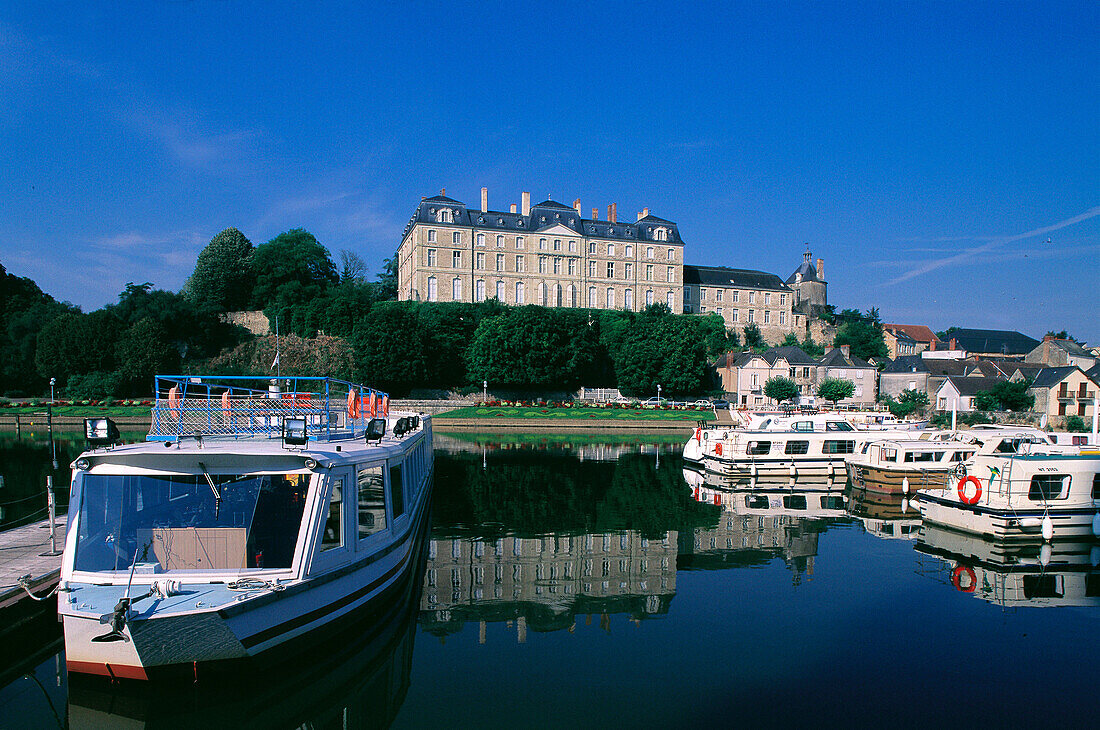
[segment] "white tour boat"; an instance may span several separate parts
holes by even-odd
[[[840,413],[773,416],[750,422],[753,428],[698,427],[684,446],[683,455],[685,462],[726,478],[751,478],[764,479],[845,476],[845,458],[859,452],[867,442],[891,438],[911,437],[914,432],[907,430],[892,431],[858,429]]]
[[[284,658],[379,611],[404,590],[424,544],[432,486],[433,459],[430,417],[390,412],[387,394],[340,380],[321,378],[258,379],[157,376],[151,429],[145,443],[118,446],[118,431],[108,419],[90,419],[85,426],[90,447],[74,461],[68,527],[58,597],[68,670],[75,672],[141,680],[185,672],[189,676]]]
[[[1023,445],[1018,453],[991,453],[977,455],[963,465],[953,482],[943,488],[917,491],[913,499],[925,522],[997,539],[1016,540],[1085,537],[1100,534],[1100,450],[1079,447],[1032,443]]]

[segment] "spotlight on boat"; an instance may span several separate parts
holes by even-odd
[[[283,440],[285,445],[290,446],[302,446],[306,444],[308,440],[306,429],[306,420],[303,418],[288,418],[284,420]]]
[[[74,465],[76,469],[83,471],[88,469],[90,466],[90,461],[86,458],[81,458],[76,460]]]
[[[84,419],[85,434],[87,443],[92,447],[105,446],[110,446],[120,441],[120,433],[115,423],[111,419],[104,417],[99,418]]]
[[[304,459],[304,465],[306,469],[311,470],[311,471],[317,469],[319,463],[315,459],[309,458]]]

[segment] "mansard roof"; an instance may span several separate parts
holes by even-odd
[[[1041,343],[1037,340],[1019,332],[1011,331],[976,329],[958,329],[948,334],[948,339],[955,339],[959,347],[971,353],[997,353],[1007,355],[1022,355],[1028,353]]]
[[[819,364],[826,367],[847,367],[865,369],[874,369],[872,365],[866,361],[852,355],[846,357],[840,347],[835,347],[824,355]]]
[[[990,391],[993,387],[999,383],[1006,382],[1006,379],[1002,377],[988,377],[984,376],[964,377],[957,377],[953,376],[948,378],[946,382],[950,382],[958,392],[960,396],[974,396],[981,392]]]
[[[1030,388],[1049,388],[1053,387],[1062,381],[1071,374],[1080,370],[1077,366],[1063,366],[1061,367],[1045,367],[1037,372],[1031,384]]]
[[[684,283],[704,286],[725,287],[733,286],[751,289],[760,289],[786,292],[791,290],[776,275],[765,272],[753,270],[736,269],[724,267],[695,266],[684,264]]]

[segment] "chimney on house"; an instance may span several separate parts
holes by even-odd
[[[581,209],[581,201],[579,198],[574,200],[573,206],[579,216],[583,215],[582,214]]]
[[[845,344],[840,346],[840,348],[845,359],[850,359],[850,345]]]
[[[956,348],[957,342],[956,338],[951,338],[949,342],[949,349],[951,350],[955,350]]]
[[[441,196],[445,196],[445,187],[443,188],[441,188]]]
[[[592,220],[594,221],[599,220],[598,215],[598,208],[592,208]]]
[[[617,204],[613,203],[608,206],[608,218],[609,222],[613,223],[617,223]]]
[[[510,212],[513,213],[513,214],[517,212],[517,204],[513,203],[511,204],[510,205]]]
[[[930,351],[936,351],[936,344],[938,340],[938,338],[934,337],[930,342],[929,352]]]
[[[522,215],[526,216],[530,215],[530,192],[525,191],[521,193],[521,209]]]
[[[824,281],[823,268],[823,258],[818,257],[816,263],[816,272],[818,279]]]
[[[487,187],[481,187],[481,211],[486,213],[488,209],[487,202],[487,194],[488,192]]]
[[[1053,335],[1049,334],[1047,334],[1046,336],[1045,334],[1043,341],[1045,342],[1049,342],[1055,339]]]

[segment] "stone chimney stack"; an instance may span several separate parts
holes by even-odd
[[[649,209],[644,207],[643,211],[639,212],[638,215],[637,220],[641,220],[643,218],[648,217],[649,213]]]
[[[608,218],[609,222],[613,223],[617,223],[617,204],[613,203],[608,206]]]
[[[1049,342],[1055,339],[1054,335],[1048,334],[1046,336],[1045,334],[1043,341],[1045,342]]]
[[[581,201],[579,198],[574,200],[573,206],[579,216],[582,216],[582,211]]]
[[[510,205],[510,212],[513,213],[513,214],[517,212],[517,204],[513,203],[511,204]]]
[[[949,350],[953,350],[957,349],[957,342],[956,338],[951,338],[949,342]]]
[[[488,209],[488,205],[487,194],[488,192],[487,187],[481,187],[481,211],[486,213]]]
[[[592,220],[594,221],[599,220],[598,215],[598,208],[592,208]]]
[[[530,215],[530,192],[524,191],[521,195],[521,211],[522,215],[526,216]]]
[[[840,348],[845,359],[850,359],[850,345],[845,344],[840,346]]]
[[[824,281],[823,266],[823,258],[819,257],[816,262],[816,272],[818,279]]]

